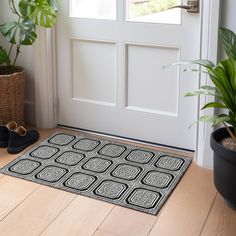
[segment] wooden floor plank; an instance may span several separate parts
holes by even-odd
[[[213,183],[212,178],[212,171],[204,169],[199,167],[193,163],[178,185],[176,189],[170,197],[159,216],[149,236],[163,236],[161,235],[176,236],[190,235],[192,236],[199,235],[201,231],[203,225],[207,217],[210,208],[214,200],[216,193]]]
[[[210,213],[203,230],[201,236],[212,236],[210,235],[219,236],[232,236],[236,235],[236,211],[229,208],[219,194],[218,193]]]
[[[6,165],[15,159],[20,155],[22,154],[11,154],[11,155],[7,153],[7,150],[3,150],[5,151],[1,153],[0,164],[0,168],[4,167]]]
[[[29,195],[40,185],[34,183],[15,178],[9,176],[5,176],[1,178],[0,179],[0,222],[5,217],[15,208]]]
[[[23,202],[12,212],[5,218],[0,222],[0,236],[17,236],[21,235],[28,236],[38,236],[57,215],[61,213],[64,209],[75,197],[75,195],[67,192],[58,190],[44,186],[41,186],[35,191]],[[24,191],[24,189],[21,190]]]
[[[2,155],[2,154],[5,150],[7,148],[0,148],[0,159]]]
[[[100,230],[98,230],[91,236],[116,236],[116,235]]]
[[[101,201],[95,200],[87,197],[77,196],[73,201],[62,213],[61,215],[57,217],[55,221],[43,232],[42,236],[54,235],[59,236],[89,236],[93,235],[106,216],[107,216],[114,206],[111,204]]]
[[[116,206],[109,215],[103,223],[99,228],[100,229],[107,232],[114,234],[118,236],[134,235],[137,236],[145,236],[147,235],[154,224],[156,220],[156,216],[151,215],[140,212],[122,207]]]
[[[14,155],[9,155],[7,152],[6,148],[1,148],[0,151],[0,168],[1,168],[11,161],[13,160],[18,156]]]

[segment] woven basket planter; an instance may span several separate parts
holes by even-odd
[[[17,122],[17,124],[23,125],[24,123],[24,104],[25,82],[25,73],[24,69],[19,67],[19,72],[13,73],[15,74],[5,75],[0,75],[0,124],[5,124],[13,120]]]

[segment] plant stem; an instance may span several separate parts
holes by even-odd
[[[14,0],[11,0],[11,2],[13,9],[12,7],[13,13],[14,13],[18,15],[20,18],[20,15],[16,8]]]
[[[236,143],[236,137],[230,129],[226,124],[224,121],[223,123],[226,129],[229,133],[234,143]]]
[[[13,67],[15,67],[16,61],[20,52],[20,49],[21,45],[17,45],[16,54],[13,64]]]
[[[13,13],[16,13],[14,14],[18,15],[18,23],[20,22],[21,16],[17,10],[15,4],[14,0],[8,0],[11,1],[12,6],[13,8],[12,7]],[[20,52],[20,50],[21,44],[20,44],[18,45],[17,45],[15,58],[13,63],[12,66],[14,69],[16,62],[16,61]],[[9,55],[10,55],[13,45],[12,43],[9,53]]]
[[[11,44],[8,54],[8,56],[10,56],[13,46],[13,44]]]

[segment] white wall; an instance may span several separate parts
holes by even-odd
[[[25,104],[25,119],[27,123],[34,124],[35,122],[35,111],[34,106],[35,102],[34,83],[34,69],[33,62],[34,64],[33,51],[33,47],[31,46],[22,46],[21,51],[21,52],[18,58],[17,65],[21,65],[22,66],[26,69],[27,77],[26,85]],[[10,13],[10,11],[8,5],[8,0],[1,0],[0,7],[0,24],[1,24],[10,19],[14,19],[14,18]],[[8,47],[9,44],[8,44],[2,36],[0,36],[0,45],[4,47]]]
[[[230,29],[235,32],[236,32],[236,1],[234,0],[222,0],[222,26],[226,27]]]

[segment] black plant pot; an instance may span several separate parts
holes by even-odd
[[[213,149],[214,153],[214,166],[213,170],[214,174],[214,181],[216,188],[218,191],[223,197],[227,203],[230,208],[235,209],[236,209],[236,151],[231,150],[226,148],[222,145],[220,143],[221,140],[230,136],[225,128],[220,128],[212,133],[210,141],[211,147]]]

